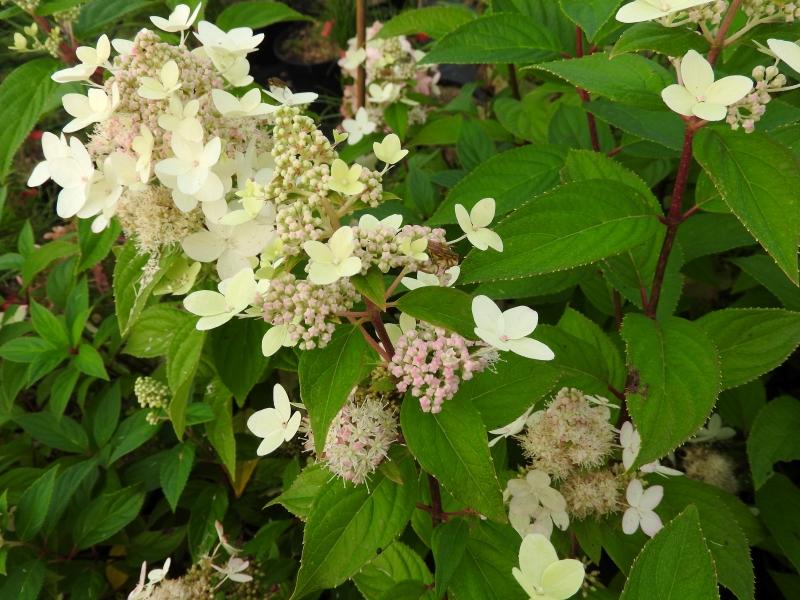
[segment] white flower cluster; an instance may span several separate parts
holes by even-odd
[[[384,111],[392,103],[401,102],[408,107],[408,124],[424,123],[427,115],[425,107],[414,96],[438,96],[440,92],[437,84],[441,76],[437,67],[430,65],[417,65],[424,53],[413,48],[409,40],[404,36],[384,38],[378,36],[383,24],[377,21],[367,30],[366,48],[358,48],[356,38],[349,39],[347,52],[338,63],[346,77],[353,80],[344,89],[342,112],[345,118],[341,126],[348,135],[348,143],[356,144],[365,136],[385,128]],[[355,82],[359,66],[364,66],[366,71],[366,102],[364,107],[357,108]]]
[[[535,412],[531,408],[509,425],[489,432],[498,436],[492,443],[515,435],[530,463],[529,470],[525,475],[508,481],[504,496],[508,506],[510,523],[521,535],[540,534],[550,538],[554,526],[566,531],[571,519],[601,518],[623,511],[622,527],[625,534],[632,534],[640,528],[651,537],[661,528],[661,521],[654,510],[663,496],[663,487],[656,485],[645,488],[644,481],[631,471],[640,450],[641,438],[630,422],[625,422],[617,432],[610,422],[610,403],[605,399],[586,395],[575,389],[563,388],[545,409]],[[682,475],[680,471],[663,466],[657,461],[639,467],[641,474]],[[614,459],[614,447],[622,448],[621,460]],[[614,444],[618,435],[619,445]]]

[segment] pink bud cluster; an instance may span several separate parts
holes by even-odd
[[[411,272],[422,269],[429,271],[433,267],[430,258],[421,261],[402,253],[400,249],[400,242],[404,239],[418,239],[423,238],[446,245],[444,229],[417,225],[406,225],[399,232],[390,226],[382,225],[374,229],[364,229],[357,226],[352,228],[357,245],[354,254],[362,260],[362,273],[366,273],[371,266],[376,266],[385,273],[394,268],[406,268]]]
[[[739,101],[728,108],[728,113],[726,121],[734,131],[741,127],[747,133],[752,133],[755,129],[755,125],[763,116],[771,99],[770,91],[776,90],[786,85],[786,77],[778,71],[776,66],[765,67],[760,65],[753,69],[752,76],[756,83],[753,91]]]
[[[348,279],[344,278],[330,285],[319,286],[305,280],[298,280],[289,272],[272,280],[268,289],[263,298],[262,308],[264,320],[274,326],[285,325],[288,329],[291,341],[298,344],[299,349],[308,350],[318,347],[323,347],[329,343],[335,328],[334,314],[350,310],[360,296]]]
[[[323,452],[320,459],[332,473],[346,480],[358,484],[364,483],[386,457],[391,444],[397,439],[398,429],[396,410],[385,402],[378,396],[358,393],[354,390],[347,402],[333,419],[327,435]],[[309,430],[305,447],[309,452],[314,450],[314,434]]]
[[[470,349],[479,346],[479,343],[470,341],[455,333],[451,333],[441,328],[422,323],[416,329],[406,332],[400,336],[395,345],[395,352],[389,365],[389,371],[397,380],[396,387],[399,392],[404,393],[408,390],[418,399],[423,411],[436,413],[440,412],[443,402],[452,398],[458,390],[462,380],[470,380],[474,373],[482,371],[487,367],[489,360],[487,356],[482,354],[470,355]]]

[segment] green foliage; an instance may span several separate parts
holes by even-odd
[[[507,519],[503,507],[500,487],[489,450],[480,414],[466,398],[460,399],[457,406],[453,401],[444,404],[441,412],[428,414],[423,412],[417,399],[408,395],[402,404],[401,425],[409,449],[425,470],[439,480],[447,491],[467,506],[473,507],[491,519],[502,522]]]
[[[386,38],[417,33],[424,33],[438,40],[460,26],[474,19],[474,14],[466,8],[455,5],[444,5],[442,6],[432,6],[408,10],[396,15],[385,23],[379,32],[379,37]]]
[[[124,126],[135,89],[127,84],[108,133],[95,123],[68,134],[87,146],[95,169],[89,208],[62,222],[52,214],[59,185],[26,186],[44,131],[58,131],[70,119],[61,108],[63,94],[87,92],[79,81],[57,87],[50,74],[87,56],[101,35],[126,39],[181,0],[41,0],[30,15],[13,2],[0,9],[8,46],[24,31],[29,49],[7,51],[0,94],[0,391],[0,599],[127,597],[145,561],[152,570],[172,560],[168,577],[178,588],[188,570],[223,568],[230,552],[249,562],[245,573],[259,576],[253,586],[225,580],[214,597],[363,598],[370,600],[523,600],[528,596],[513,575],[525,530],[558,521],[550,539],[559,558],[578,558],[602,568],[582,591],[597,600],[793,597],[800,583],[800,492],[795,481],[800,414],[795,385],[800,326],[797,249],[800,241],[800,113],[795,72],[779,59],[780,80],[748,97],[717,123],[679,115],[664,105],[662,90],[677,81],[677,60],[691,50],[712,59],[716,80],[728,75],[761,76],[752,67],[773,64],[755,43],[800,38],[800,27],[774,15],[761,24],[741,10],[733,20],[621,23],[614,16],[627,0],[498,0],[395,9],[399,3],[367,3],[367,20],[384,22],[369,44],[368,83],[392,71],[380,44],[402,53],[412,47],[421,64],[403,66],[420,77],[442,63],[442,93],[421,94],[410,79],[397,102],[367,102],[375,130],[356,144],[337,143],[334,152],[349,165],[360,161],[369,195],[329,191],[329,164],[301,132],[299,153],[288,158],[273,115],[253,116],[226,116],[207,96],[199,103],[204,142],[220,135],[224,156],[213,168],[228,202],[273,156],[261,228],[275,209],[278,238],[264,236],[262,252],[240,257],[235,227],[214,229],[214,203],[198,205],[195,215],[220,237],[206,249],[226,257],[194,264],[177,241],[147,253],[130,220],[150,199],[136,194],[138,178],[119,184],[108,150],[143,160]],[[348,299],[321,317],[315,310],[340,291],[316,286],[277,298],[288,310],[276,321],[263,301],[277,274],[307,281],[311,256],[301,245],[312,237],[324,243],[339,225],[355,226],[362,215],[404,217],[401,232],[371,248],[359,237],[357,256],[381,252],[405,268],[374,260],[335,284]],[[320,11],[274,0],[205,2],[199,15],[223,29],[263,29],[270,44],[280,23],[318,21],[296,45],[309,51],[318,31],[341,46],[354,24],[354,3],[338,1]],[[624,534],[620,525],[631,479],[665,492],[654,510],[665,526],[652,537]],[[241,67],[245,49],[225,73],[226,54],[208,50],[211,74],[236,96],[274,84],[272,66],[249,54],[252,84],[228,86]],[[484,198],[495,199],[495,215],[483,226],[501,236],[504,251],[477,249],[456,218],[457,204],[470,211]],[[325,120],[324,136],[351,112],[315,73],[319,101],[296,110]],[[218,274],[226,260],[248,261],[259,284],[244,308]],[[170,155],[163,99],[149,105],[158,124],[147,186],[168,187],[158,162]],[[523,478],[533,469],[545,471],[566,503],[567,527],[541,507],[560,500],[539,488],[525,496]],[[391,130],[410,154],[382,174],[366,154]],[[596,461],[557,476],[543,454],[592,449],[602,444]],[[199,330],[194,300],[219,312],[219,289],[233,318],[210,331]],[[532,360],[507,349],[523,331],[555,353],[551,361]],[[545,412],[564,410],[547,448],[536,448],[529,433]],[[508,313],[501,321],[478,325],[471,309],[477,295],[486,295]],[[361,485],[332,474],[355,455],[375,467]],[[642,441],[627,470],[619,431],[630,420]],[[263,357],[262,336],[280,323],[291,332],[279,352]],[[430,237],[423,260],[402,248],[410,227]],[[193,31],[156,31],[172,45],[199,48]],[[444,397],[439,413],[424,413],[418,395],[437,388]],[[467,351],[443,350],[434,328],[465,338]],[[292,65],[277,65],[296,92],[312,91]],[[612,489],[572,487],[595,472],[610,477]],[[613,511],[581,511],[581,501],[604,494]],[[587,407],[605,418],[600,435],[578,417]],[[278,382],[286,389],[297,426],[271,392]],[[746,104],[771,97],[749,130]],[[94,233],[91,213],[103,203],[109,226]],[[198,80],[180,77],[183,110]],[[711,43],[721,26],[726,48],[716,56]],[[256,448],[280,437],[280,447],[261,457]],[[451,93],[453,72],[474,80]],[[653,474],[655,460],[685,476]],[[347,423],[345,405],[371,416]],[[92,78],[97,85],[116,73],[100,67]],[[459,366],[466,358],[486,366],[472,373]],[[402,280],[422,273],[420,288],[411,290]],[[189,268],[193,279],[186,290],[176,276]],[[587,404],[561,409],[555,398]],[[230,140],[225,122],[242,122]],[[401,394],[398,372],[412,381]],[[396,429],[375,431],[380,418]]]
[[[621,600],[644,597],[651,597],[660,600],[687,598],[702,600],[719,598],[715,579],[714,562],[703,534],[697,508],[691,505],[669,523],[652,540],[647,543],[634,563],[622,594]]]
[[[462,280],[466,282],[489,281],[548,273],[588,264],[619,253],[635,246],[658,234],[658,222],[652,207],[641,193],[633,188],[613,181],[595,180],[567,184],[533,199],[500,222],[496,229],[504,241],[503,259],[499,264],[491,250],[484,252],[472,249],[463,263]]]
[[[627,315],[621,332],[627,344],[628,366],[634,376],[634,381],[627,397],[628,410],[643,439],[637,463],[644,464],[660,457],[672,450],[701,426],[709,415],[716,401],[719,390],[720,361],[713,343],[697,324],[673,316],[656,322],[640,315]]]

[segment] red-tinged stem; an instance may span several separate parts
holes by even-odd
[[[363,326],[364,325],[359,324],[358,327],[364,338],[368,343],[387,363],[391,361],[391,358],[386,352],[369,334]]]
[[[707,58],[708,62],[713,66],[725,45],[725,37],[734,20],[736,14],[743,0],[733,0],[730,5],[726,14],[722,21],[715,37]]]
[[[594,115],[587,110],[586,112],[589,131],[592,148],[596,152],[600,152],[600,145],[596,121]],[[580,27],[576,27],[576,58],[584,57],[583,40],[583,31]],[[579,95],[584,103],[590,102],[590,96],[588,92],[581,88],[576,88]]]
[[[431,509],[430,513],[434,527],[445,520],[445,515],[442,508],[441,492],[439,483],[437,479],[431,475],[428,475],[428,480],[431,499]]]
[[[691,118],[687,120],[684,138],[683,148],[673,189],[670,207],[665,221],[667,228],[661,250],[659,255],[648,301],[645,306],[645,314],[651,318],[655,318],[668,260],[678,231],[678,227],[683,220],[682,202],[692,161],[692,142],[697,129],[701,126],[697,119]]]
[[[387,353],[390,357],[394,356],[395,351],[393,345],[383,322],[381,318],[379,309],[373,302],[366,298],[364,298],[365,303],[370,319],[383,346]]]

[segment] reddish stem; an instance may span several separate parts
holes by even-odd
[[[733,0],[730,5],[727,12],[720,25],[711,48],[708,54],[707,61],[713,66],[724,47],[725,37],[743,0]]]
[[[373,302],[366,298],[364,298],[365,303],[370,319],[381,342],[384,348],[390,357],[393,357],[395,352],[393,345],[383,322],[382,321],[378,308]]]
[[[596,152],[600,152],[600,145],[596,121],[594,115],[587,109],[586,113],[592,149]],[[584,57],[583,40],[583,31],[580,27],[576,27],[576,58]],[[590,100],[590,96],[588,92],[578,86],[577,91],[583,102],[587,104]]]
[[[442,505],[440,485],[437,479],[433,475],[428,475],[428,480],[431,499],[431,517],[434,527],[438,524],[444,521],[446,517],[443,511]]]
[[[687,120],[684,138],[683,148],[673,189],[672,198],[667,217],[664,219],[667,229],[659,256],[651,288],[649,299],[645,306],[645,314],[651,318],[655,318],[668,260],[677,234],[678,227],[683,220],[682,207],[682,202],[692,161],[692,142],[695,133],[700,126],[699,121],[693,117]]]

